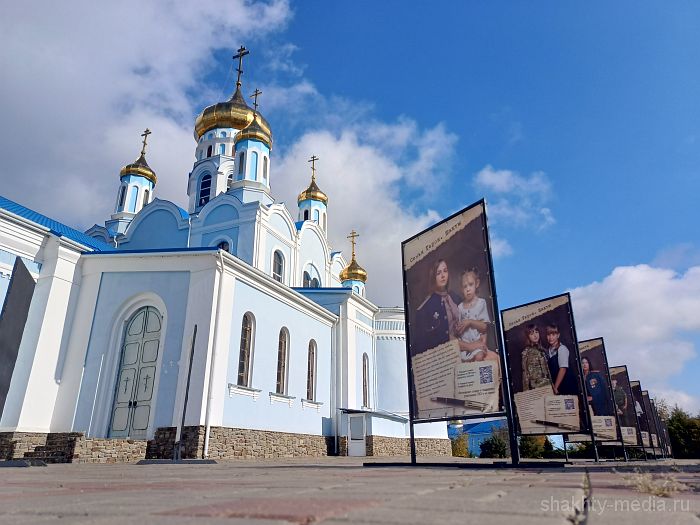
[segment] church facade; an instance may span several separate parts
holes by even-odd
[[[0,196],[0,393],[0,458],[54,456],[57,460],[108,461],[146,457],[172,458],[178,442],[181,457],[219,458],[306,455],[375,455],[408,453],[408,412],[404,317],[402,309],[377,307],[365,297],[367,273],[356,260],[354,231],[350,262],[328,244],[329,200],[316,182],[316,157],[311,158],[311,184],[300,193],[295,215],[271,193],[273,139],[270,125],[255,107],[248,106],[241,89],[240,75],[232,98],[205,108],[195,122],[195,161],[187,180],[188,210],[156,197],[157,175],[146,161],[147,129],[139,157],[120,171],[113,212],[104,225],[80,232]],[[415,426],[419,453],[449,454],[450,447],[444,422]]]

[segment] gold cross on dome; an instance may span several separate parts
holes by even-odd
[[[360,235],[353,229],[350,234],[346,237],[351,240],[352,248],[352,258],[354,261],[355,257],[355,252],[356,238]]]
[[[316,181],[315,180],[315,162],[320,159],[314,155],[312,155],[310,159],[306,162],[310,162],[311,164],[312,176],[312,180]]]
[[[143,137],[143,143],[142,141],[143,146],[142,148],[141,155],[145,155],[146,146],[147,142],[147,137],[152,133],[147,127],[144,132],[140,135]]]
[[[249,97],[254,99],[254,111],[257,112],[258,104],[257,100],[260,94],[261,95],[262,93],[263,92],[256,88],[256,89],[252,95]]]
[[[231,58],[235,59],[233,60],[238,59],[237,75],[237,79],[236,86],[239,87],[241,86],[241,77],[243,73],[242,62],[243,64],[243,57],[250,53],[242,44],[241,47],[237,50],[237,54],[236,54]]]

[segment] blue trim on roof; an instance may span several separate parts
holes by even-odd
[[[0,195],[0,208],[23,218],[34,223],[49,229],[51,233],[59,237],[64,237],[97,251],[115,251],[113,246],[72,228],[37,212],[23,206]]]
[[[297,230],[301,230],[302,227],[305,221],[299,221],[294,223]]]
[[[176,205],[176,206],[178,209],[182,218],[186,220],[189,218],[189,214],[187,211],[180,207]]]
[[[348,294],[352,294],[352,289],[344,287],[318,287],[314,288],[310,287],[292,287],[293,290],[306,293],[307,292],[332,292],[336,293],[341,292]]]
[[[331,258],[335,257],[334,256],[338,254],[342,254],[342,251],[333,251],[335,252],[331,252]]]
[[[217,247],[192,247],[190,248],[165,248],[145,249],[123,250],[111,250],[115,254],[129,254],[152,253],[161,253],[184,252],[214,252],[220,249]],[[87,256],[96,254],[95,252],[83,254]]]

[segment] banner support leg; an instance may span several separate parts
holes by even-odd
[[[410,430],[410,446],[411,464],[415,466],[417,462],[416,459],[416,449],[415,445],[414,426],[412,418],[409,424]]]

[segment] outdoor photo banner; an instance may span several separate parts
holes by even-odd
[[[651,407],[651,411],[654,420],[657,437],[657,441],[658,445],[657,445],[660,449],[665,450],[665,444],[663,438],[663,433],[661,427],[660,420],[656,406],[655,400],[650,398]]]
[[[656,431],[653,419],[653,414],[651,406],[649,394],[647,390],[643,390],[642,393],[643,405],[649,431],[649,446],[656,449],[658,445]]]
[[[409,396],[413,405],[414,420],[442,420],[450,418],[488,417],[495,414],[502,415],[504,409],[501,391],[501,353],[496,322],[495,291],[492,287],[492,268],[486,218],[485,202],[481,200],[402,243],[404,294],[408,323],[408,355],[411,378]]]
[[[624,444],[631,446],[639,446],[641,443],[635,410],[635,405],[629,378],[627,367],[624,365],[610,368],[610,373],[615,407],[619,420]]]
[[[619,443],[619,439],[614,405],[610,383],[610,377],[603,338],[598,338],[578,342],[581,363],[581,367],[587,398],[587,403],[591,419],[591,423],[596,439],[602,442],[615,442]],[[568,442],[591,441],[590,435],[584,434],[570,434],[566,436]]]
[[[501,312],[505,341],[505,354],[512,395],[520,434],[553,434],[591,432],[586,415],[577,342],[569,293],[507,309]]]
[[[642,441],[642,446],[646,447],[650,447],[650,439],[649,424],[644,406],[644,402],[643,398],[641,385],[640,381],[631,381],[630,383],[633,396],[636,414],[640,432],[640,437]]]

